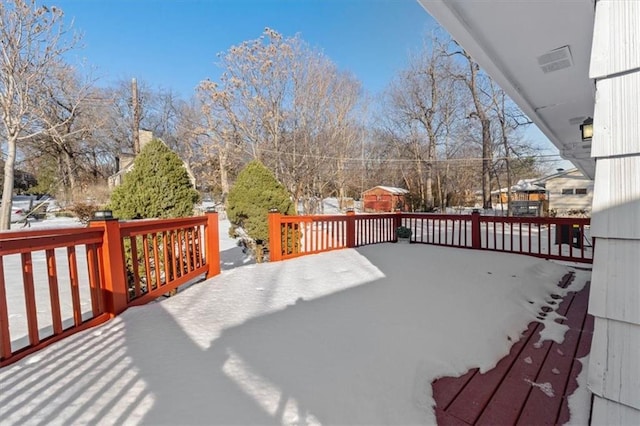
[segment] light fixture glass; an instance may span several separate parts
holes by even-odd
[[[588,140],[592,139],[593,135],[593,119],[589,116],[580,126],[582,140]]]

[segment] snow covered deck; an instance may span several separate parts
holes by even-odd
[[[529,338],[548,346],[548,339],[569,342],[575,333],[557,321],[561,315],[553,309],[554,294],[566,300],[590,279],[590,273],[575,269],[576,278],[567,290],[557,286],[560,279],[573,268],[529,256],[414,244],[378,244],[354,249],[346,249],[284,261],[226,269],[220,275],[190,287],[161,302],[131,308],[101,326],[80,332],[0,369],[0,424],[435,424],[436,414],[431,382],[440,377],[464,375],[469,369],[490,370],[527,338],[519,338],[532,321],[544,332]],[[232,241],[221,244],[222,260],[239,251]],[[589,415],[588,405],[573,406],[571,420]],[[535,379],[520,384],[536,391],[535,383],[547,381]],[[549,307],[546,317],[539,313]]]
[[[543,327],[539,322],[531,323],[519,341],[513,345],[508,356],[501,359],[495,368],[483,374],[476,368],[462,376],[441,378],[433,383],[433,391],[436,404],[436,414],[439,425],[451,425],[564,424],[570,421],[569,399],[578,388],[577,378],[587,366],[583,359],[589,354],[593,331],[593,317],[587,314],[589,287],[588,283],[581,291],[567,294],[557,309],[557,313],[567,318],[560,321],[569,327],[562,344],[548,340],[540,344],[537,338]],[[576,415],[572,420],[572,424],[588,424],[588,417],[578,419]],[[540,315],[546,316],[552,306],[541,308]],[[567,275],[560,285],[565,288],[572,277]],[[581,401],[574,404],[589,404],[589,401]],[[582,416],[588,415],[588,411],[582,410]],[[590,398],[587,393],[583,398]]]

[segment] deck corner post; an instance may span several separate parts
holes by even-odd
[[[481,240],[480,217],[480,211],[474,210],[471,216],[471,225],[472,247],[474,249],[481,249]]]
[[[269,211],[268,216],[269,250],[269,260],[272,262],[282,260],[282,243],[281,220],[281,214],[276,210],[274,209]]]
[[[219,231],[218,212],[206,212],[207,220],[205,239],[206,258],[208,266],[208,270],[206,276],[206,280],[220,274],[221,269],[220,264],[219,235]]]
[[[355,211],[349,209],[346,213],[346,240],[348,248],[356,248],[356,242]]]
[[[128,292],[126,274],[126,269],[124,259],[124,252],[119,220],[112,218],[106,219],[92,220],[88,226],[92,228],[103,228],[104,232],[101,250],[100,263],[102,269],[100,276],[101,281],[100,286],[103,292],[106,312],[113,318],[127,309],[128,301]]]

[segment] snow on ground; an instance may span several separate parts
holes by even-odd
[[[437,377],[462,374],[471,368],[491,369],[509,350],[553,294],[563,295],[582,286],[589,275],[580,271],[572,288],[563,290],[556,283],[571,268],[527,256],[420,245],[382,244],[303,257],[281,262],[255,265],[227,235],[224,222],[220,222],[223,274],[193,286],[164,301],[130,309],[106,324],[75,335],[0,370],[0,424],[297,424],[435,424],[430,383]],[[549,315],[543,320],[549,339],[562,340],[565,329]]]

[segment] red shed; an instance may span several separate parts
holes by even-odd
[[[365,212],[391,212],[399,210],[402,211],[407,211],[406,195],[410,192],[407,189],[385,186],[377,186],[375,187],[363,192],[363,207]]]

